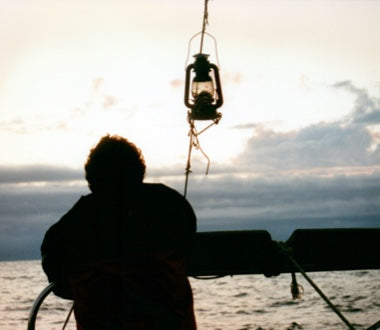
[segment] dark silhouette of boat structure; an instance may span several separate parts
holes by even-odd
[[[196,242],[188,263],[188,272],[190,276],[214,276],[249,274],[263,274],[267,276],[274,276],[283,273],[299,272],[299,270],[289,258],[290,255],[302,267],[305,272],[354,270],[367,269],[380,269],[380,228],[347,228],[343,229],[296,229],[286,242],[273,241],[268,231],[262,230],[206,232],[197,233]]]
[[[287,241],[283,242],[272,240],[270,233],[264,230],[219,231],[211,232],[200,232],[196,234],[194,246],[190,254],[187,267],[188,275],[196,278],[205,279],[230,275],[257,274],[262,274],[268,277],[276,276],[283,273],[301,273],[317,291],[320,290],[306,274],[307,272],[330,271],[363,270],[380,269],[380,228],[329,228],[327,229],[298,229],[293,232]],[[46,296],[53,291],[55,284],[53,281],[37,298],[29,315],[28,330],[35,330],[35,323],[38,310]],[[338,311],[334,310],[346,325],[348,329],[355,329]],[[366,329],[371,330],[380,329],[380,320]],[[318,292],[333,309],[327,297],[323,297],[323,292]]]

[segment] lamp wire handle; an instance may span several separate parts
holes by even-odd
[[[208,4],[209,0],[205,0],[204,5],[204,10],[202,26],[202,30],[190,38],[188,45],[188,51],[185,64],[185,68],[187,65],[190,53],[190,49],[191,43],[194,38],[200,34],[201,34],[200,49],[199,53],[202,53],[203,49],[204,40],[204,36],[207,35],[213,39],[215,48],[215,55],[217,62],[217,66],[220,67],[219,62],[217,46],[217,42],[215,38],[210,33],[206,32],[206,27],[209,23],[208,18]]]
[[[217,41],[215,37],[209,33],[208,32],[204,32],[204,34],[209,36],[209,37],[213,39],[214,43],[215,51],[215,55],[218,69],[219,67],[220,69],[220,63],[218,55]],[[187,66],[190,55],[190,51],[191,45],[192,40],[199,35],[202,34],[202,31],[197,33],[191,37],[188,43],[188,49],[185,64],[185,69]]]

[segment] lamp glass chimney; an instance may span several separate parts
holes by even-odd
[[[213,97],[214,97],[215,91],[213,82],[210,77],[210,80],[208,81],[195,81],[195,79],[193,80],[192,85],[192,96],[195,98],[200,94],[203,92],[207,92],[209,94]]]
[[[210,63],[208,60],[209,55],[201,53],[194,55],[195,59],[194,68],[195,76],[192,82],[192,96],[195,98],[203,92],[207,92],[213,99],[215,95],[215,89],[214,85],[213,80],[210,76]]]

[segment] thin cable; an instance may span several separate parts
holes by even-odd
[[[380,328],[380,320],[368,328],[366,329],[369,330],[375,330]]]
[[[191,128],[189,132],[190,141],[189,144],[188,155],[186,168],[185,173],[186,177],[185,180],[184,197],[188,196],[187,195],[187,191],[189,175],[191,172],[191,154],[193,143],[193,130],[191,125]]]
[[[218,123],[220,119],[218,117],[218,119],[213,121],[213,123],[212,123],[206,127],[196,134],[198,136],[208,129],[209,128],[214,125]]]
[[[74,308],[74,303],[73,303],[69,312],[67,316],[64,324],[62,328],[62,330],[63,330],[67,327],[66,326],[68,323]]]
[[[200,47],[200,53],[202,53],[203,47],[204,36],[206,28],[206,25],[208,25],[208,0],[205,0],[204,7],[204,11],[202,27],[202,31]]]
[[[283,242],[279,242],[279,246],[281,250],[289,259],[298,270],[309,283],[317,292],[321,297],[329,306],[336,314],[347,326],[350,330],[355,330],[355,329],[351,324],[337,308],[328,298],[311,279],[305,272],[303,269],[294,258],[290,255],[288,246],[284,243]]]

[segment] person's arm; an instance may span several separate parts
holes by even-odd
[[[61,265],[62,260],[61,251],[62,244],[59,233],[59,227],[58,223],[52,225],[46,233],[41,246],[42,266],[44,271],[48,277],[49,282],[55,281],[61,277],[62,270]]]
[[[42,267],[48,278],[49,282],[55,281],[56,285],[53,290],[54,294],[62,298],[67,299],[72,299],[72,294],[66,281],[66,272],[64,268],[64,264],[62,256],[62,249],[61,251],[62,244],[60,235],[59,230],[59,223],[52,226],[46,233],[41,247],[42,263]]]
[[[75,239],[78,235],[78,229],[73,225],[81,216],[79,210],[84,201],[82,197],[59,221],[50,227],[46,233],[41,246],[42,267],[48,278],[49,282],[55,281],[58,283],[54,292],[55,294],[64,298],[70,299],[71,295],[68,288],[67,282],[68,274],[71,272],[76,261],[77,254],[79,253],[77,244],[74,244]]]

